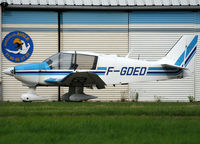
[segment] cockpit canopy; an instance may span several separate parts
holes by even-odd
[[[81,70],[92,70],[96,69],[97,61],[98,57],[97,56],[81,54],[73,53],[67,53],[61,52],[52,56],[45,60],[45,61],[49,66],[52,69],[60,69]]]

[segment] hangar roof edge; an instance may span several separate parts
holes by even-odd
[[[0,0],[0,3],[4,3],[4,5],[8,8],[24,8],[29,9],[33,8],[50,9],[97,9],[107,10],[105,9],[116,10],[135,10],[156,9],[200,9],[200,0]],[[6,2],[9,5],[5,5]]]

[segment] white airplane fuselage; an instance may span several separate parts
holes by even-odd
[[[49,83],[44,81],[47,79],[62,79],[68,75],[72,73],[81,72],[88,72],[97,74],[107,85],[110,84],[123,84],[132,83],[136,81],[142,81],[161,80],[177,78],[178,74],[179,76],[181,72],[180,70],[170,69],[172,70],[163,68],[161,64],[160,65],[158,61],[154,62],[148,62],[148,61],[129,59],[131,58],[118,57],[114,55],[107,55],[91,53],[87,53],[87,55],[89,54],[98,56],[98,60],[97,65],[95,70],[64,70],[66,69],[58,70],[16,70],[15,73],[16,73],[15,78],[23,82],[24,84],[36,86],[36,85],[45,86],[56,86],[59,84]],[[79,53],[83,54],[85,53],[81,52]]]

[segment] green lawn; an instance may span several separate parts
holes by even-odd
[[[74,143],[81,144],[100,144],[104,143],[109,144],[123,144],[127,143],[144,144],[200,144],[200,103],[99,103],[101,102],[93,103],[60,103],[56,102],[48,103],[42,102],[44,103],[0,103],[0,144],[17,143],[21,144],[26,143],[41,144],[45,143],[50,144],[70,144]]]

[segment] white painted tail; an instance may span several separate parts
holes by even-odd
[[[187,69],[191,72],[195,71],[194,70],[194,65],[193,67],[194,61],[194,56],[196,52],[197,47],[198,35],[183,35],[176,43],[163,59],[162,59],[159,61],[163,64],[170,65],[176,67]]]

